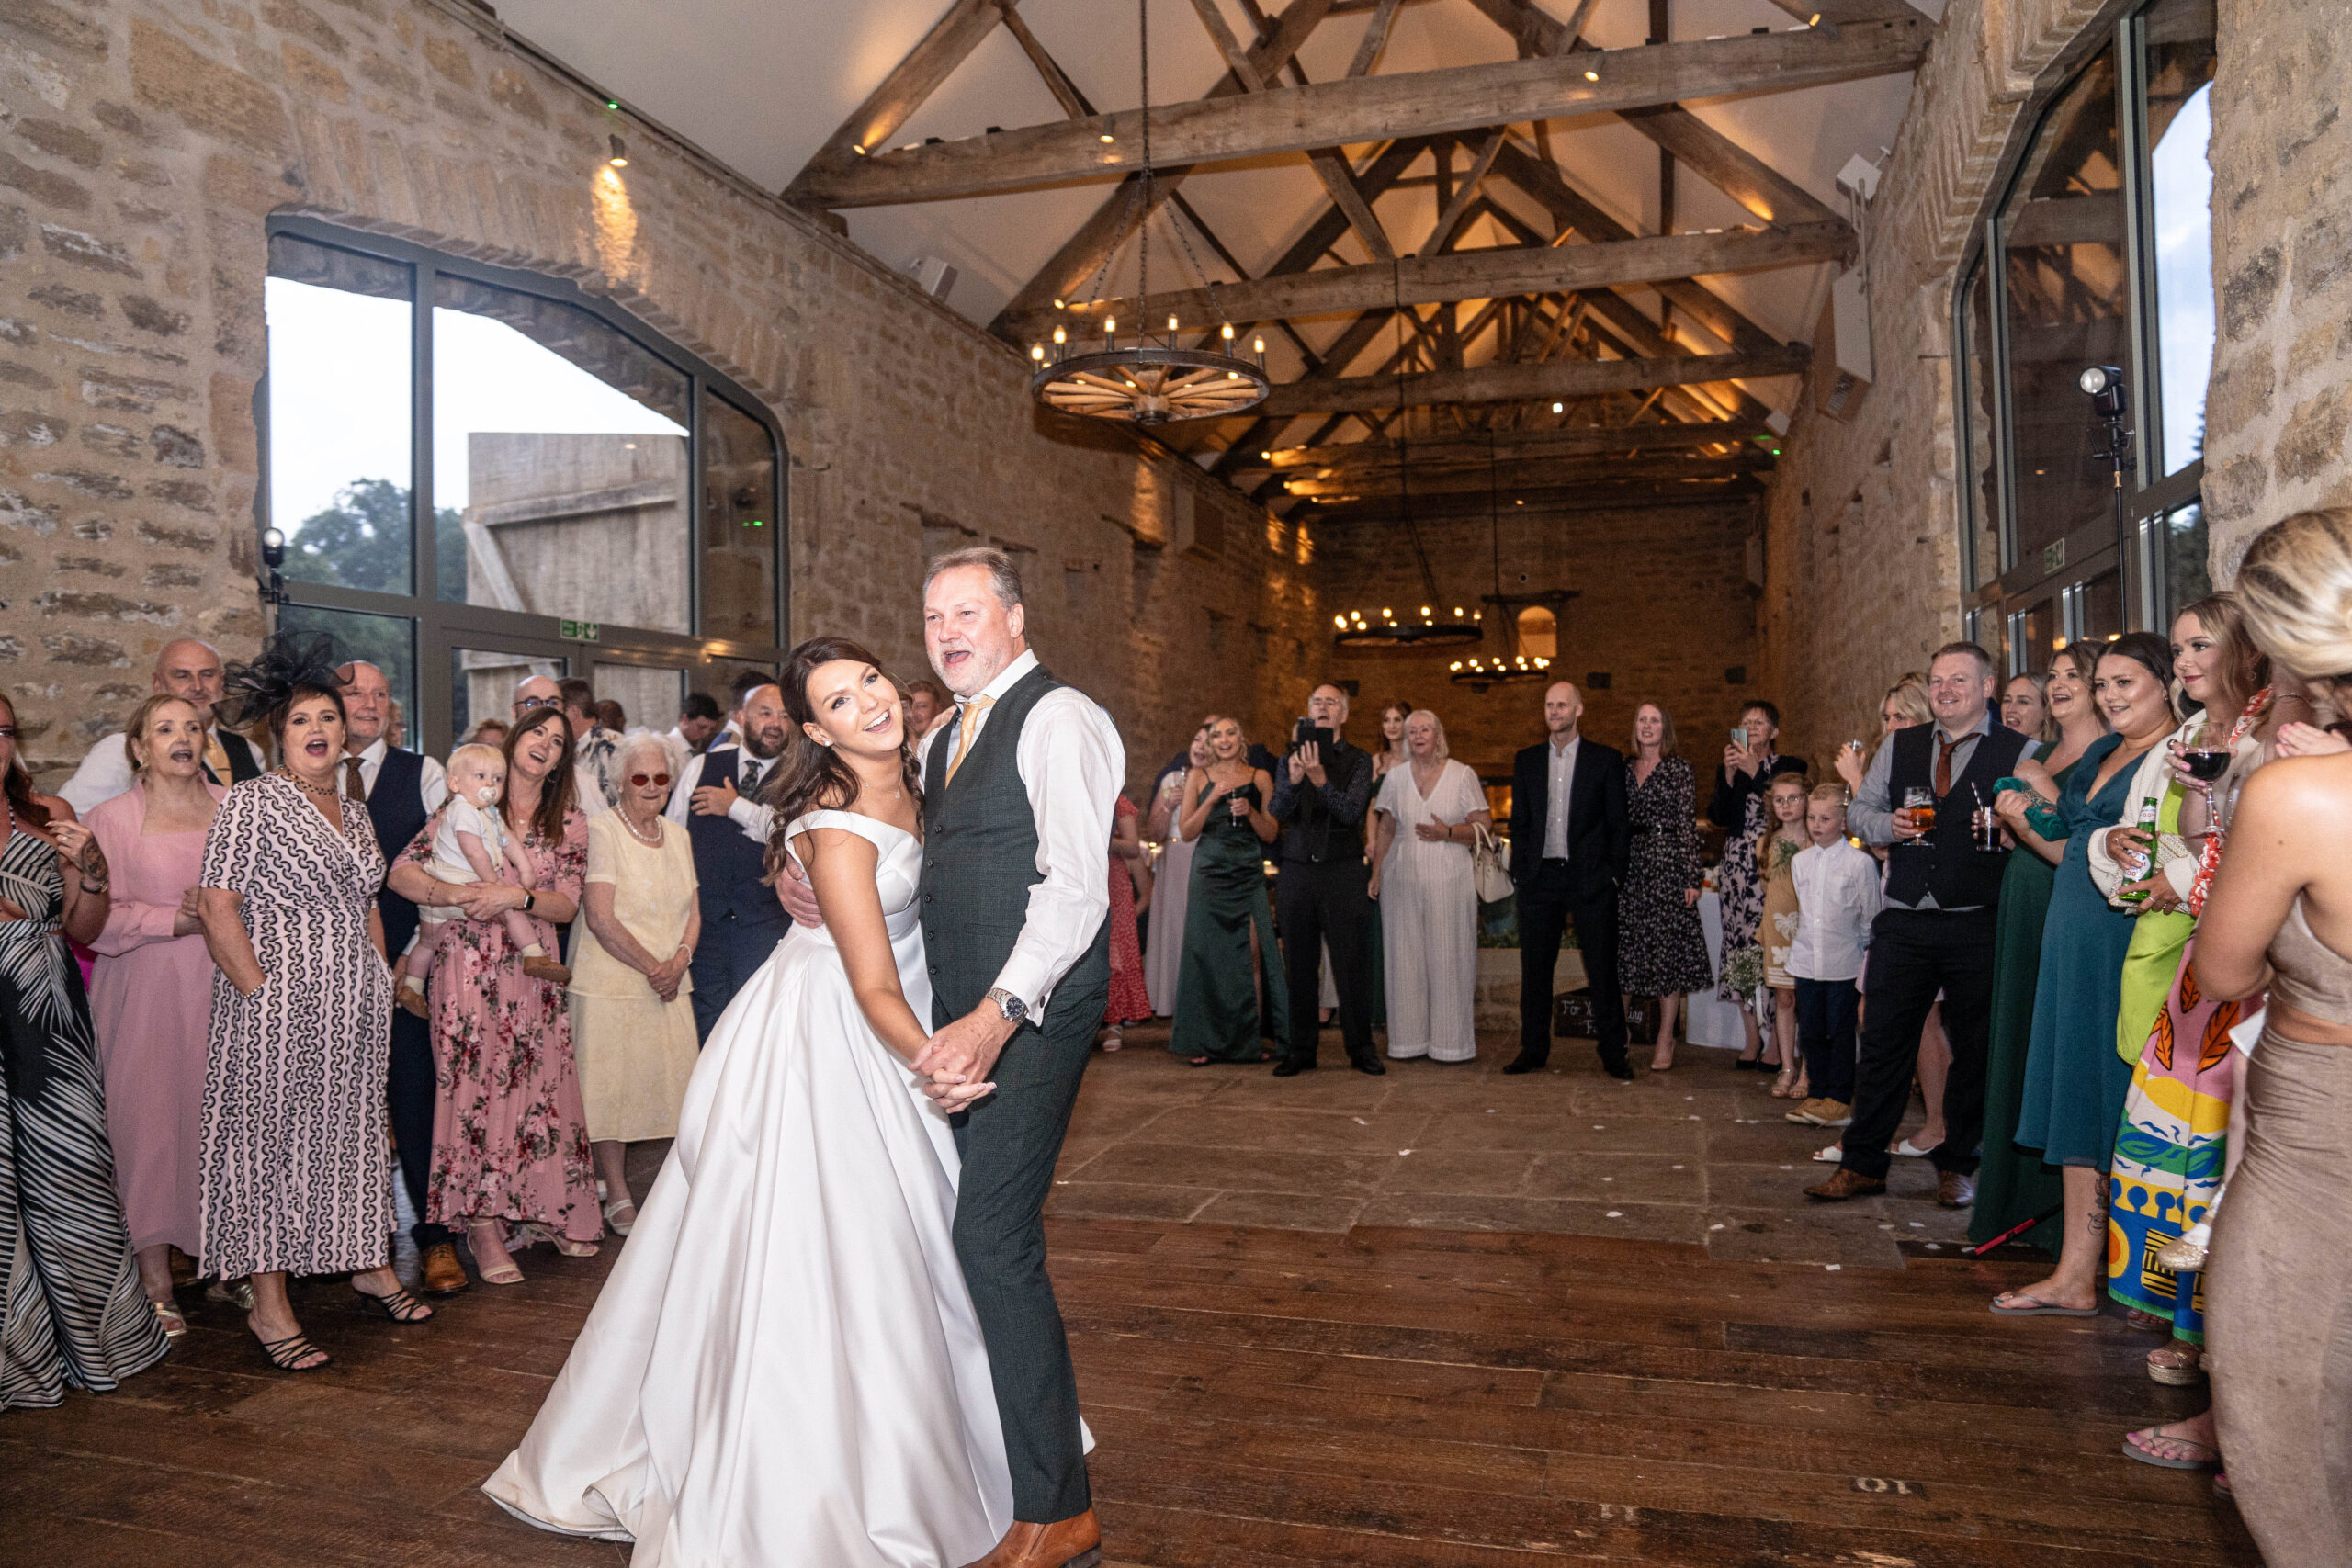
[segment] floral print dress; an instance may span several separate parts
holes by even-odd
[[[566,989],[523,974],[523,955],[509,941],[503,919],[454,921],[429,980],[437,1090],[427,1218],[450,1226],[496,1220],[508,1225],[535,1224],[575,1241],[594,1241],[602,1231]],[[587,819],[577,808],[567,812],[560,843],[526,833],[522,840],[535,865],[537,892],[580,901],[586,871]],[[402,853],[403,862],[427,865],[439,820],[436,813]],[[554,926],[533,917],[537,942],[549,953],[560,952]]]

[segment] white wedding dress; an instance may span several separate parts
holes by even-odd
[[[865,1021],[830,932],[816,928],[785,941],[723,1013],[705,1046],[683,1109],[678,1136],[586,1325],[526,1437],[483,1487],[502,1506],[548,1530],[637,1542],[632,1568],[959,1568],[986,1555],[1012,1523],[1011,1483],[988,1358],[950,1238],[958,1165],[948,1125]],[[919,841],[899,829],[849,812],[818,811],[791,825],[852,830],[877,846],[877,882],[906,1000],[922,1021],[933,1006],[918,917]]]

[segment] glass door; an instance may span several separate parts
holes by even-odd
[[[570,660],[560,644],[495,648],[455,647],[447,649],[452,744],[473,738],[476,727],[490,719],[510,726],[518,716],[514,706],[515,689],[524,680],[537,676],[559,681],[570,671]]]

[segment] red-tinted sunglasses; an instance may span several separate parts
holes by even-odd
[[[672,775],[666,773],[662,773],[650,775],[642,773],[638,773],[629,776],[628,782],[634,786],[642,787],[650,783],[658,786],[668,786],[672,781]]]

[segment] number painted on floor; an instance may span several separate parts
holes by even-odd
[[[1900,1479],[1865,1476],[1853,1477],[1853,1489],[1859,1493],[1911,1496],[1925,1496],[1925,1489],[1923,1485]]]

